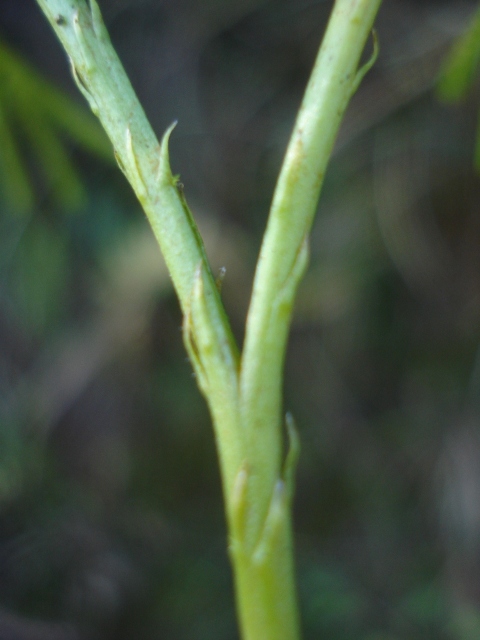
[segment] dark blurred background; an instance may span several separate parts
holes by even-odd
[[[285,406],[296,417],[302,442],[295,510],[299,589],[306,640],[476,640],[480,634],[480,180],[472,165],[480,96],[478,81],[462,105],[447,106],[438,100],[435,88],[439,70],[455,38],[465,30],[477,2],[385,0],[377,22],[381,54],[350,106],[327,176],[311,240],[312,260],[299,294],[286,365]],[[81,144],[82,130],[44,140],[45,128],[33,129],[44,103],[24,99],[24,118],[17,117],[15,86],[0,68],[0,103],[12,116],[8,130],[0,108],[0,146],[4,152],[0,221],[0,640],[162,640],[237,640],[220,484],[211,425],[182,346],[179,308],[144,216],[110,154],[92,153]],[[172,137],[172,162],[203,232],[214,270],[227,267],[222,292],[239,343],[257,254],[281,157],[333,2],[325,0],[100,0],[100,4],[113,41],[158,136],[175,118],[180,122]],[[0,0],[0,43],[29,64],[32,75],[57,86],[71,102],[83,106],[64,54],[34,0]],[[14,136],[24,167],[22,172],[5,150]]]

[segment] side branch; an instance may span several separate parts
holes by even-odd
[[[238,352],[206,255],[203,242],[184,198],[170,169],[168,142],[173,126],[169,128],[159,144],[117,55],[112,46],[96,0],[37,0],[67,52],[75,81],[109,136],[119,165],[131,184],[146,213],[160,247],[169,271],[184,314],[190,314],[195,323],[197,335],[212,335],[221,347],[215,351],[215,358],[202,353],[202,365],[211,383],[207,398],[216,431],[225,487],[228,494],[233,486],[234,477],[243,459],[237,428]],[[197,273],[201,273],[201,299],[207,302],[201,305],[192,305],[193,293],[198,290]],[[225,416],[231,416],[228,429],[221,428],[219,421],[225,422]]]

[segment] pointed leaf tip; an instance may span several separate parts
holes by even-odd
[[[172,184],[173,182],[173,178],[170,166],[169,153],[169,142],[170,136],[178,121],[176,119],[166,130],[162,138],[160,146],[159,163],[157,175],[157,181],[160,182]]]

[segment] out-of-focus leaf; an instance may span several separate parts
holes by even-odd
[[[69,272],[68,265],[68,248],[65,236],[46,224],[39,221],[33,220],[26,230],[17,248],[15,266],[12,270],[14,298],[18,317],[22,319],[22,323],[32,334],[41,335],[50,326],[56,322],[65,309],[66,290]]]
[[[74,141],[87,150],[104,159],[113,161],[113,154],[111,145],[104,131],[96,119],[88,110],[73,100],[54,85],[41,77],[36,70],[31,67],[16,54],[0,41],[0,67],[2,72],[8,74],[9,83],[26,93],[25,97],[34,98],[36,108],[53,123],[68,134]]]
[[[408,594],[400,606],[401,613],[406,616],[409,620],[413,621],[418,625],[432,625],[441,620],[446,610],[445,594],[441,587],[435,584],[428,583],[417,587]]]
[[[0,176],[5,200],[10,207],[18,212],[23,213],[31,209],[33,204],[34,198],[33,190],[20,155],[18,147],[14,136],[11,130],[8,120],[5,115],[0,101]]]
[[[24,212],[31,209],[34,199],[34,190],[15,138],[16,131],[21,132],[36,156],[42,171],[52,192],[53,199],[62,207],[72,209],[80,205],[84,195],[82,182],[69,158],[62,139],[59,134],[64,133],[75,143],[89,152],[104,160],[114,161],[111,146],[100,125],[87,109],[79,105],[47,81],[40,77],[38,73],[0,41],[0,171],[4,185],[4,199],[13,211]]]
[[[475,77],[480,60],[480,7],[474,14],[471,22],[466,32],[457,40],[445,62],[440,75],[440,79],[438,85],[438,92],[441,99],[450,102],[455,102],[460,100],[465,97]]]
[[[366,601],[362,595],[349,580],[340,568],[326,566],[314,563],[305,573],[303,577],[303,586],[304,616],[307,627],[319,634],[328,637],[339,637],[343,638],[358,637],[358,630],[366,610]]]
[[[459,38],[452,48],[450,54],[446,59],[440,74],[437,90],[440,99],[451,103],[458,102],[465,98],[477,74],[480,61],[480,5],[473,15],[471,22],[464,34]],[[480,117],[477,128],[474,155],[474,167],[480,173]]]
[[[22,467],[22,446],[19,430],[14,428],[3,420],[0,419],[0,504],[3,505],[7,501],[16,496],[21,486],[23,478]]]
[[[480,172],[480,111],[479,114],[476,133],[476,137],[474,155],[474,161],[475,167],[478,172]]]
[[[455,612],[449,626],[452,636],[456,640],[475,640],[479,637],[480,631],[480,613],[473,605],[462,604]]]
[[[59,205],[68,209],[74,209],[82,204],[85,198],[85,192],[80,178],[74,167],[62,142],[48,121],[38,121],[28,113],[23,104],[23,113],[17,111],[23,120],[19,123],[29,139],[33,150],[41,167],[44,176],[51,188]]]

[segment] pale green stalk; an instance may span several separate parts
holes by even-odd
[[[291,515],[288,497],[281,499],[279,479],[286,475],[282,467],[282,440],[281,435],[283,362],[296,289],[308,259],[308,238],[326,168],[345,109],[363,76],[373,63],[377,52],[376,41],[373,55],[367,64],[358,70],[359,60],[382,0],[337,0],[334,7],[292,134],[277,184],[257,266],[247,323],[240,373],[240,411],[245,433],[250,477],[244,503],[251,505],[241,554],[235,559],[238,608],[242,619],[244,638],[259,640],[263,638],[293,640],[298,637],[298,629],[295,625],[295,593],[276,582],[275,571],[283,574],[285,584],[293,584],[293,564],[290,554],[279,569],[266,562],[262,570],[268,575],[258,578],[258,549],[268,547],[270,554],[282,554],[291,543]],[[268,635],[267,631],[272,621],[267,618],[270,597],[290,613],[281,620],[283,627],[278,626],[275,634]],[[265,538],[272,535],[269,522],[273,510],[275,514],[276,540],[266,542]],[[263,624],[263,635],[257,633]]]
[[[297,640],[300,635],[295,589],[291,529],[291,506],[294,468],[299,449],[292,419],[287,421],[291,449],[282,464],[281,389],[283,362],[295,291],[307,263],[307,240],[327,163],[346,106],[368,66],[357,71],[359,60],[381,0],[337,0],[302,104],[278,182],[259,259],[247,324],[241,363],[205,254],[203,244],[181,191],[171,173],[168,156],[169,129],[159,145],[108,38],[96,0],[37,0],[67,51],[78,86],[101,121],[112,142],[118,162],[133,187],[146,212],[167,263],[184,315],[184,341],[212,415],[220,460],[229,532],[229,548],[234,571],[239,619],[243,640]]]
[[[192,319],[193,294],[200,288],[194,284],[201,277],[203,295],[208,312],[210,336],[202,352],[208,352],[208,357],[202,359],[201,373],[196,365],[197,376],[205,381],[207,374],[216,384],[211,383],[207,398],[216,428],[224,484],[227,495],[231,492],[235,474],[243,459],[242,448],[238,441],[240,431],[237,427],[238,352],[205,254],[203,243],[183,197],[170,170],[168,148],[169,128],[160,146],[111,43],[96,2],[91,0],[89,5],[83,0],[37,0],[49,20],[68,54],[76,82],[105,129],[112,143],[117,160],[136,193],[145,211],[160,246],[186,318]],[[198,337],[190,330],[185,332],[189,345],[194,344]],[[193,328],[199,324],[188,321],[188,327]]]
[[[245,340],[241,362],[240,390],[241,394],[241,411],[252,442],[248,450],[261,460],[258,486],[254,490],[255,494],[265,493],[263,511],[259,516],[259,523],[263,520],[275,481],[279,476],[281,464],[280,440],[277,435],[281,418],[282,372],[284,355],[294,298],[297,286],[307,262],[308,247],[307,242],[325,171],[344,112],[361,79],[376,57],[376,39],[374,54],[365,66],[358,70],[358,63],[381,0],[337,0],[334,7],[290,140],[275,191],[267,227],[261,247],[247,320]]]

